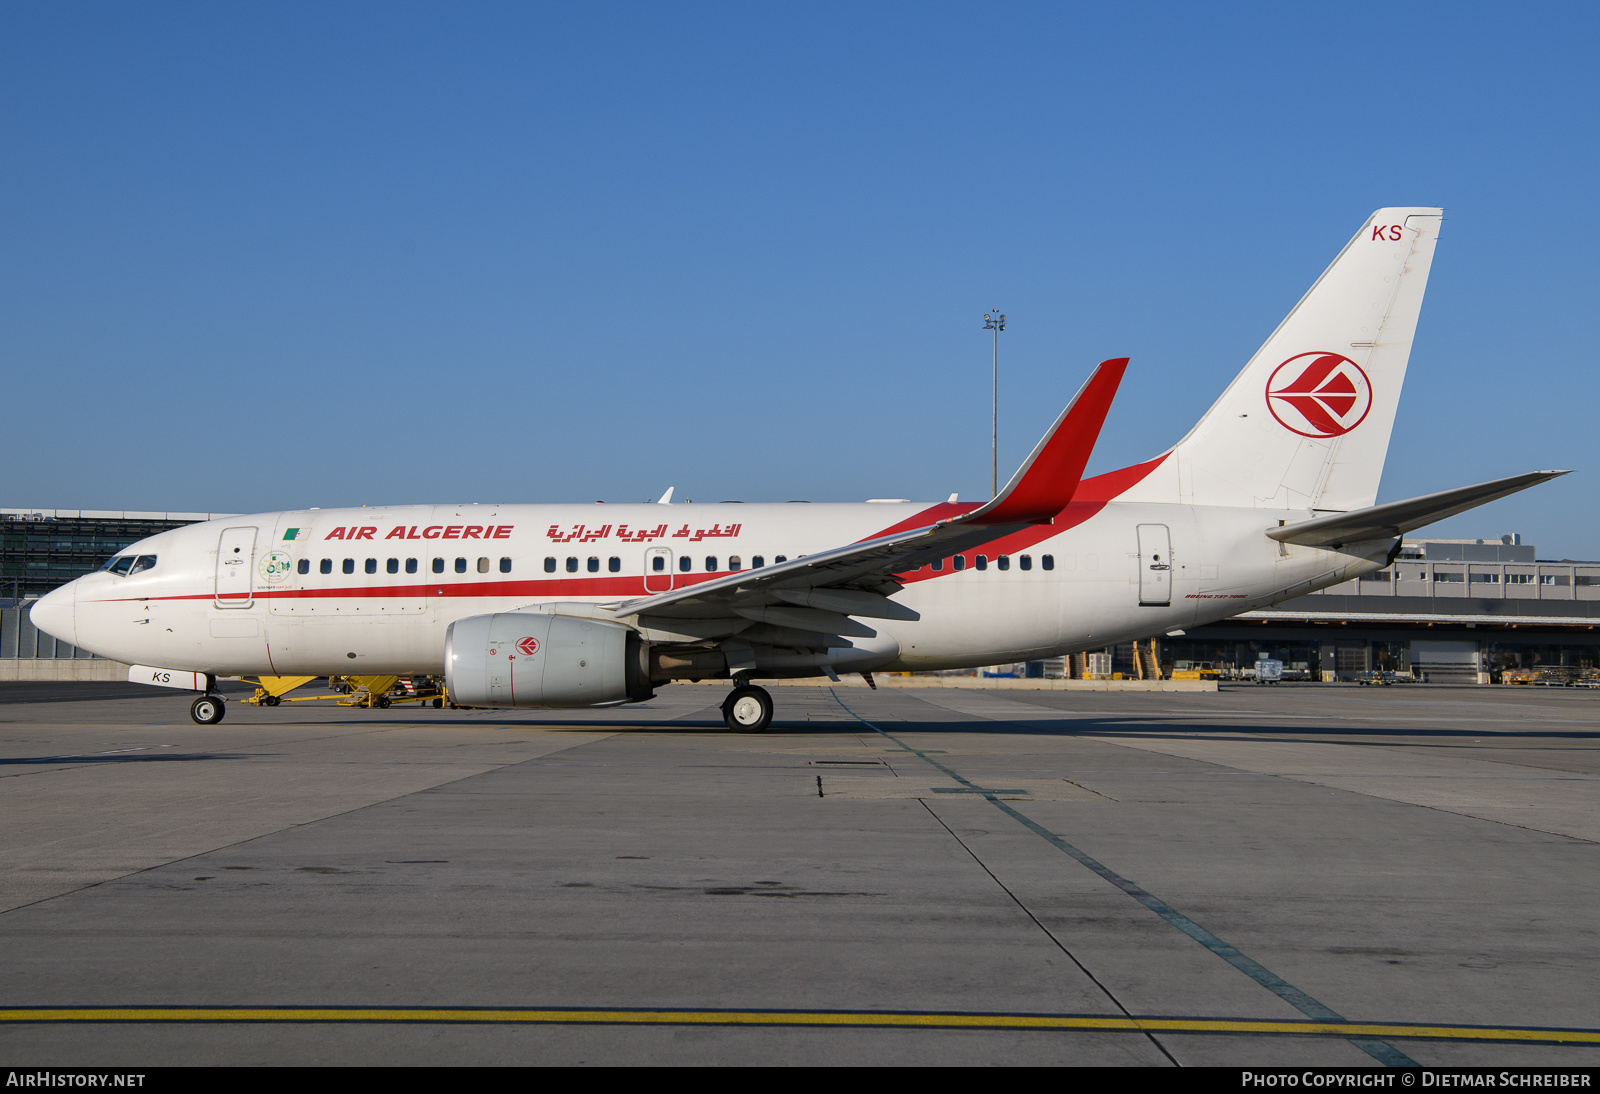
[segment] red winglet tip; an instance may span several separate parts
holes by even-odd
[[[1083,472],[1130,359],[1118,358],[1103,361],[1058,420],[1054,428],[1035,450],[1019,477],[980,519],[984,524],[1029,523],[1049,520],[1064,509],[1076,493]]]

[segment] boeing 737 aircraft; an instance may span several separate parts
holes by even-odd
[[[729,679],[723,713],[730,729],[760,732],[773,718],[773,700],[757,679],[968,667],[1051,657],[1195,626],[1333,585],[1387,565],[1406,532],[1566,472],[1538,471],[1403,501],[1374,504],[1440,224],[1439,208],[1384,208],[1373,214],[1189,434],[1155,459],[1089,479],[1081,476],[1128,362],[1101,363],[1005,488],[987,504],[880,502],[849,504],[442,505],[310,510],[231,517],[158,533],[37,602],[30,617],[43,632],[132,666],[129,679],[196,690],[195,721],[220,721],[217,677],[443,674],[451,703],[477,708],[583,707],[646,701],[657,687],[677,679]]]

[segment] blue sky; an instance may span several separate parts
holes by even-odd
[[[1545,466],[1579,473],[1435,527],[1434,535],[1522,534],[1547,556],[1600,557],[1597,405],[1588,333],[1595,305],[1596,9],[1590,6],[1386,5],[119,4],[8,4],[0,19],[0,351],[5,361],[4,506],[222,511],[423,501],[643,501],[669,486],[698,501],[986,496],[989,464],[989,343],[979,316],[996,305],[1011,318],[1002,340],[1001,463],[1004,477],[1101,358],[1130,355],[1133,363],[1090,470],[1106,470],[1157,454],[1192,424],[1374,207],[1443,204],[1446,221],[1380,496],[1385,501]]]

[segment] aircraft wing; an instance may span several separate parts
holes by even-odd
[[[1568,473],[1564,470],[1543,470],[1343,513],[1337,513],[1266,530],[1268,537],[1278,541],[1308,546],[1340,546],[1345,543],[1394,537]]]
[[[1128,362],[1125,358],[1102,362],[1003,490],[992,501],[969,512],[923,526],[886,535],[612,606],[615,618],[706,620],[729,617],[787,628],[792,638],[804,632],[823,647],[837,635],[873,636],[874,631],[848,617],[916,619],[916,612],[887,598],[904,587],[894,576],[1037,523],[1049,523],[1071,501]]]

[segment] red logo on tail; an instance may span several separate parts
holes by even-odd
[[[1356,363],[1338,353],[1314,352],[1298,355],[1287,360],[1274,371],[1267,384],[1267,404],[1275,419],[1294,433],[1311,438],[1333,438],[1349,432],[1364,420],[1371,406],[1371,386],[1368,377]]]

